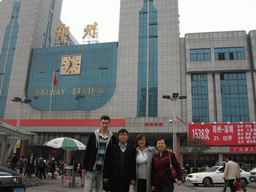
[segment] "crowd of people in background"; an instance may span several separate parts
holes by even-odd
[[[33,153],[29,153],[31,154],[25,157],[23,156],[22,155],[19,159],[16,153],[14,153],[12,157],[8,159],[6,164],[5,167],[14,170],[27,177],[32,177],[32,174],[33,175],[41,179],[46,179],[47,177],[53,179],[54,179],[54,174],[56,171],[59,175],[63,174],[64,170],[64,160],[62,160],[56,161],[55,158],[51,158],[47,160],[39,156],[37,156]],[[75,173],[80,175],[82,177],[81,173],[80,164],[78,164],[77,159],[73,158],[72,159],[68,164],[73,166],[73,160],[75,163],[74,162],[75,169]],[[74,174],[73,178],[75,178],[75,174]]]
[[[97,192],[103,191],[102,186],[112,192],[120,192],[118,191],[128,192],[130,185],[134,185],[134,192],[146,192],[150,191],[165,192],[169,192],[174,191],[174,182],[180,185],[191,172],[202,172],[207,171],[209,165],[205,165],[193,171],[188,164],[181,169],[180,165],[175,155],[167,146],[166,140],[163,136],[157,140],[156,147],[150,146],[148,138],[143,134],[139,134],[136,138],[136,142],[134,146],[128,144],[129,134],[126,129],[119,130],[117,139],[108,129],[111,119],[107,116],[102,116],[100,120],[101,122],[101,129],[97,129],[90,135],[83,160],[80,164],[74,156],[67,164],[73,168],[71,173],[72,179],[71,185],[75,186],[75,179],[78,174],[81,178],[81,186],[85,186],[85,192],[91,192],[94,185]],[[33,152],[26,157],[23,156],[19,159],[16,153],[13,154],[12,158],[8,159],[7,167],[19,172],[30,178],[34,173],[37,178],[46,179],[46,174],[50,178],[54,179],[56,171],[61,175],[64,171],[65,164],[63,160],[56,161],[53,157],[47,160],[39,156],[36,156]],[[223,168],[225,185],[223,191],[229,186],[232,192],[235,191],[234,181],[240,178],[240,166],[228,156]],[[174,167],[176,171],[176,181],[171,175],[170,167]],[[243,192],[247,189],[242,185]],[[247,167],[243,165],[243,167],[247,172]]]

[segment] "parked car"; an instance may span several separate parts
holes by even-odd
[[[0,166],[0,191],[7,192],[25,192],[26,190],[26,188],[22,175],[18,173],[17,172]]]
[[[205,186],[213,186],[213,184],[219,184],[224,183],[224,179],[223,178],[224,174],[224,170],[223,166],[214,166],[204,171],[206,172],[201,172],[189,174],[186,179],[186,182],[190,182],[193,183],[194,186],[199,186],[197,185],[202,184]],[[250,172],[245,172],[244,170],[240,169],[241,175],[241,182],[245,185],[249,183],[249,180]]]
[[[251,182],[256,182],[256,168],[255,168],[250,171],[250,175],[249,178]]]

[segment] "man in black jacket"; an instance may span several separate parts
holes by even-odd
[[[108,148],[112,145],[117,143],[117,139],[116,138],[108,129],[110,124],[110,120],[109,116],[105,115],[104,115],[100,118],[101,128],[102,129],[98,129],[93,132],[90,136],[87,144],[85,153],[82,165],[82,171],[85,175],[85,185],[84,183],[85,188],[84,191],[88,192],[92,192],[94,184],[95,181],[95,184],[96,192],[103,192],[103,171],[106,153]]]
[[[127,141],[129,137],[128,132],[126,129],[121,129],[118,133],[119,144],[116,144],[112,145],[112,147],[108,149],[106,158],[105,162],[103,178],[104,182],[109,183],[109,190],[112,192],[129,192],[129,190],[130,184],[135,186],[136,176],[136,162],[135,160],[136,148],[127,144]]]
[[[11,161],[11,169],[15,170],[16,167],[19,160],[16,153],[14,153],[12,158]]]
[[[31,176],[35,171],[34,165],[35,159],[34,153],[32,151],[31,153],[28,157],[28,160],[26,165],[27,175],[28,177],[32,177]]]

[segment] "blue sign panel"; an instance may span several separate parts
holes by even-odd
[[[41,111],[58,111],[83,110],[88,111],[97,109],[105,105],[111,98],[115,92],[117,67],[117,42],[113,43],[106,43],[58,47],[33,50],[31,57],[30,70],[27,82],[27,98],[32,100],[31,105],[34,108]]]

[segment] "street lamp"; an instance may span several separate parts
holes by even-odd
[[[24,100],[19,97],[14,97],[14,99],[11,99],[11,101],[16,102],[20,103],[19,104],[19,109],[17,123],[16,127],[19,129],[20,125],[21,111],[21,107],[22,103],[26,103],[24,104],[29,103],[33,101],[29,99],[24,99]],[[16,147],[15,147],[13,152],[16,153]]]
[[[29,103],[33,101],[29,99],[24,99],[24,100],[19,97],[14,97],[14,99],[10,99],[14,102],[18,102],[20,104],[19,109],[19,113],[17,123],[17,125],[18,129],[20,125],[21,111],[21,104],[24,103]]]
[[[78,97],[75,98],[75,100],[79,100],[81,98],[85,97],[85,95],[80,94],[76,96]]]
[[[175,122],[174,119],[174,115],[175,101],[179,99],[185,99],[188,97],[186,96],[179,96],[179,93],[173,93],[172,96],[168,95],[163,95],[162,98],[165,99],[170,99],[172,102],[173,100],[172,105],[172,120],[168,121],[171,123],[172,123],[172,128],[174,128],[174,122]],[[177,150],[177,133],[178,132],[174,133],[174,129],[173,130],[173,152],[175,152],[176,154]],[[177,127],[177,122],[176,125]]]

